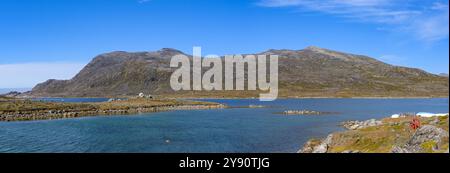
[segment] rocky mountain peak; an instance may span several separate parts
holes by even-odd
[[[158,51],[157,52],[161,54],[172,54],[174,55],[179,54],[183,54],[185,53],[181,51],[176,49],[170,48],[163,48]]]
[[[285,49],[270,49],[266,51],[261,53],[262,54],[266,54],[271,55],[275,54],[276,55],[285,55],[298,53],[299,52],[295,50]]]
[[[319,51],[326,51],[327,49],[322,48],[315,46],[309,46],[304,49],[304,50]]]
[[[316,46],[308,46],[310,47],[306,47],[306,48],[302,50],[305,51],[310,51],[323,54],[344,54],[346,53],[342,53],[340,52],[327,49],[318,47]]]
[[[362,61],[362,59],[357,57],[361,57],[362,56],[351,54],[345,53],[337,51],[326,49],[314,46],[309,46],[302,51],[307,52],[312,52],[312,53],[325,55],[332,58],[339,59],[345,61]]]

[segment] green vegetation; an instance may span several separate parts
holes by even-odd
[[[402,146],[408,142],[414,134],[415,131],[408,126],[411,121],[411,116],[406,118],[393,119],[389,118],[383,120],[383,125],[364,128],[359,130],[353,130],[336,133],[333,134],[333,139],[328,152],[333,153],[340,153],[346,151],[357,151],[365,153],[387,153],[391,152],[394,146]],[[427,141],[421,144],[422,151],[428,153],[438,153],[447,152],[449,145],[449,139],[447,137],[438,143],[435,141]],[[432,125],[442,129],[448,132],[449,126],[449,121],[448,116],[444,117],[421,118],[422,125]],[[439,146],[437,150],[435,146]]]
[[[424,150],[426,153],[432,153],[434,150],[434,146],[438,145],[437,144],[437,142],[435,141],[429,141],[422,143],[421,146]]]

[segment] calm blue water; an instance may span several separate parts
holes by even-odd
[[[296,152],[309,139],[315,137],[323,137],[332,132],[342,130],[338,125],[341,121],[350,120],[364,120],[372,118],[383,118],[395,113],[408,112],[448,112],[449,106],[448,99],[286,99],[273,102],[260,102],[256,100],[206,100],[224,103],[233,106],[264,105],[271,106],[270,108],[254,109],[241,108],[216,110],[179,111],[137,115],[131,116],[95,117],[47,121],[19,122],[0,122],[0,152],[77,152],[167,152],[171,153],[176,152]],[[272,113],[285,111],[289,109],[304,109],[331,112],[340,112],[340,114],[314,117],[292,116],[284,116]]]

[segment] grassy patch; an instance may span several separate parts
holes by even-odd
[[[367,153],[387,153],[391,151],[394,146],[402,146],[408,142],[414,133],[414,131],[409,127],[409,123],[411,120],[411,116],[406,118],[392,119],[388,118],[383,120],[383,125],[365,128],[358,130],[335,133],[332,144],[330,148],[330,152],[335,153],[339,153],[348,150],[354,151],[356,150]],[[440,145],[439,148],[447,150],[448,148],[448,138],[443,140],[438,144],[432,140],[421,145],[425,152],[444,152],[444,150],[440,151],[433,151],[436,145]],[[438,127],[448,131],[448,116],[446,117],[439,117],[439,122],[435,124]],[[435,121],[435,118],[421,118],[423,125],[430,124],[430,122]]]
[[[424,152],[428,153],[432,153],[433,152],[435,147],[437,144],[437,142],[433,141],[428,141],[426,142],[425,142],[421,144],[421,148],[422,148]]]

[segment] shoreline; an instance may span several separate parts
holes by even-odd
[[[76,118],[86,117],[107,116],[114,116],[127,115],[131,116],[146,113],[153,113],[173,111],[192,110],[201,110],[220,109],[227,108],[223,105],[211,106],[213,105],[184,105],[182,106],[158,106],[150,108],[131,109],[125,110],[110,110],[102,111],[98,110],[86,111],[69,111],[61,112],[55,111],[58,113],[43,113],[21,114],[12,113],[10,114],[0,114],[0,122],[13,122],[28,121],[51,120],[67,119]]]
[[[72,118],[94,116],[129,115],[144,113],[151,113],[167,111],[186,110],[197,110],[229,108],[233,108],[220,103],[210,102],[207,100],[243,100],[252,99],[257,100],[257,98],[178,98],[156,99],[134,98],[127,98],[126,100],[122,100],[109,102],[72,102],[42,101],[30,99],[19,99],[11,98],[2,101],[0,98],[0,122],[23,121],[46,120]],[[379,97],[351,98],[315,97],[311,97],[307,98],[279,98],[279,100],[288,99],[440,99],[438,98],[420,98],[416,97],[412,98]],[[4,106],[4,104],[13,103],[16,108],[9,110],[5,110],[5,107],[11,107],[11,105]],[[102,98],[100,97],[77,97],[80,98],[86,99],[93,98]],[[44,97],[47,98],[60,98],[58,97]],[[70,99],[74,97],[66,97]],[[442,99],[449,99],[448,98],[440,98]]]
[[[30,109],[21,108],[23,109],[0,110],[0,122],[28,121],[49,120],[74,118],[85,117],[103,116],[124,115],[132,115],[144,113],[153,113],[169,111],[186,110],[198,110],[221,109],[228,107],[223,104],[208,102],[203,102],[187,101],[181,102],[170,100],[155,100],[135,99],[137,100],[109,102],[95,103],[67,103],[45,102],[22,100],[5,101],[4,104],[18,105],[20,107],[29,107]],[[7,105],[2,107],[3,108],[11,105]]]
[[[322,138],[313,138],[304,143],[297,153],[448,153],[448,139],[449,129],[448,131],[449,115],[445,116],[425,117],[419,117],[420,124],[417,129],[411,129],[411,123],[414,119],[414,116],[403,117],[399,118],[385,118],[378,120],[374,119],[363,121],[346,121],[339,124],[346,130],[333,132]]]
[[[303,97],[297,96],[278,96],[277,100],[278,99],[421,99],[444,98],[450,98],[447,94],[444,96],[357,96],[353,97],[337,96],[307,96]],[[220,100],[241,99],[259,99],[259,97],[204,97],[200,96],[200,97],[183,96],[183,95],[179,96],[167,95],[153,95],[157,98],[181,99],[186,99],[190,100],[195,99],[215,99]],[[39,99],[46,98],[50,99],[61,98],[81,98],[86,99],[115,98],[120,98],[129,99],[136,98],[136,96],[106,96],[102,97],[98,96],[86,97],[81,97],[67,96],[55,97],[41,96],[43,97],[35,96],[20,96],[20,95],[15,98],[20,99]]]
[[[280,97],[276,99],[330,99],[441,99],[450,98],[450,97],[446,97],[442,96],[444,97]],[[260,98],[250,97],[231,97],[227,98],[217,97],[218,98],[212,97],[166,97],[172,99],[193,100],[204,100],[208,99],[221,100],[257,100]],[[91,99],[97,99],[116,98],[123,98],[125,99],[130,98],[134,98],[130,96],[128,97],[18,97],[15,99],[47,99],[70,98]]]

